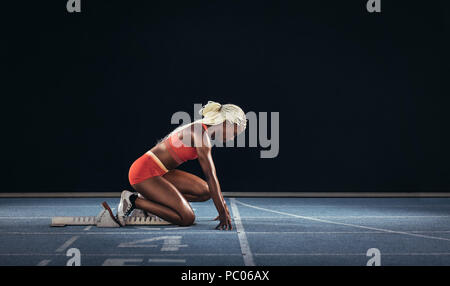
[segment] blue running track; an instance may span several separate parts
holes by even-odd
[[[380,265],[450,265],[450,199],[444,198],[226,198],[233,220],[233,231],[214,230],[217,222],[212,220],[217,214],[212,201],[201,203],[192,203],[196,216],[196,224],[190,227],[164,226],[155,226],[112,228],[98,228],[94,226],[80,226],[50,227],[51,216],[96,216],[101,210],[101,202],[105,200],[115,209],[119,198],[0,198],[0,265],[64,266],[71,257],[65,256],[70,248],[77,248],[81,254],[81,265],[209,265],[232,266],[255,265],[267,266],[276,265],[347,265],[364,266],[372,258],[366,255],[369,249],[379,249]]]

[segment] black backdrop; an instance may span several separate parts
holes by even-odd
[[[366,11],[366,0],[258,1],[119,1],[82,0],[82,13],[68,14],[65,1],[16,1],[17,7],[4,10],[7,64],[8,75],[2,88],[5,130],[8,136],[4,137],[4,192],[119,191],[129,186],[127,175],[130,164],[174,127],[169,121],[175,111],[193,112],[193,103],[205,103],[209,100],[240,105],[246,111],[280,112],[280,151],[277,158],[260,159],[260,148],[216,148],[213,153],[223,191],[446,191],[450,189],[449,152],[449,35],[450,21],[447,1],[382,1],[382,14],[371,14]],[[197,161],[183,164],[182,169],[201,175]]]

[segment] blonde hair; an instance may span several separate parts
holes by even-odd
[[[208,101],[208,103],[201,108],[198,113],[204,117],[200,120],[203,124],[212,125],[216,125],[221,124],[225,121],[230,121],[228,122],[236,124],[239,126],[244,126],[245,130],[247,121],[246,116],[243,110],[239,106],[232,104],[226,104],[222,105],[219,103],[212,101]]]
[[[169,137],[173,134],[196,123],[202,123],[208,125],[216,125],[221,124],[226,121],[239,126],[246,128],[247,121],[246,116],[244,112],[239,106],[232,104],[222,104],[212,101],[207,101],[209,102],[199,110],[199,114],[204,117],[189,124],[183,125],[178,127],[160,141],[164,140]]]

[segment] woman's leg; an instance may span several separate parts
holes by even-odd
[[[156,215],[174,224],[185,226],[192,225],[195,219],[195,215],[190,205],[174,185],[164,178],[160,176],[155,176],[132,186],[133,188],[145,198],[138,197],[135,202],[136,208],[144,210]]]
[[[197,176],[187,172],[175,169],[174,169],[163,175],[163,178],[167,179],[171,183],[177,188],[188,201],[193,202],[201,202],[209,200],[211,198],[208,185],[205,181]]]

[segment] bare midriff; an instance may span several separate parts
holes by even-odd
[[[164,142],[160,142],[150,150],[162,163],[168,170],[174,169],[179,166],[178,162],[174,160],[167,148]]]

